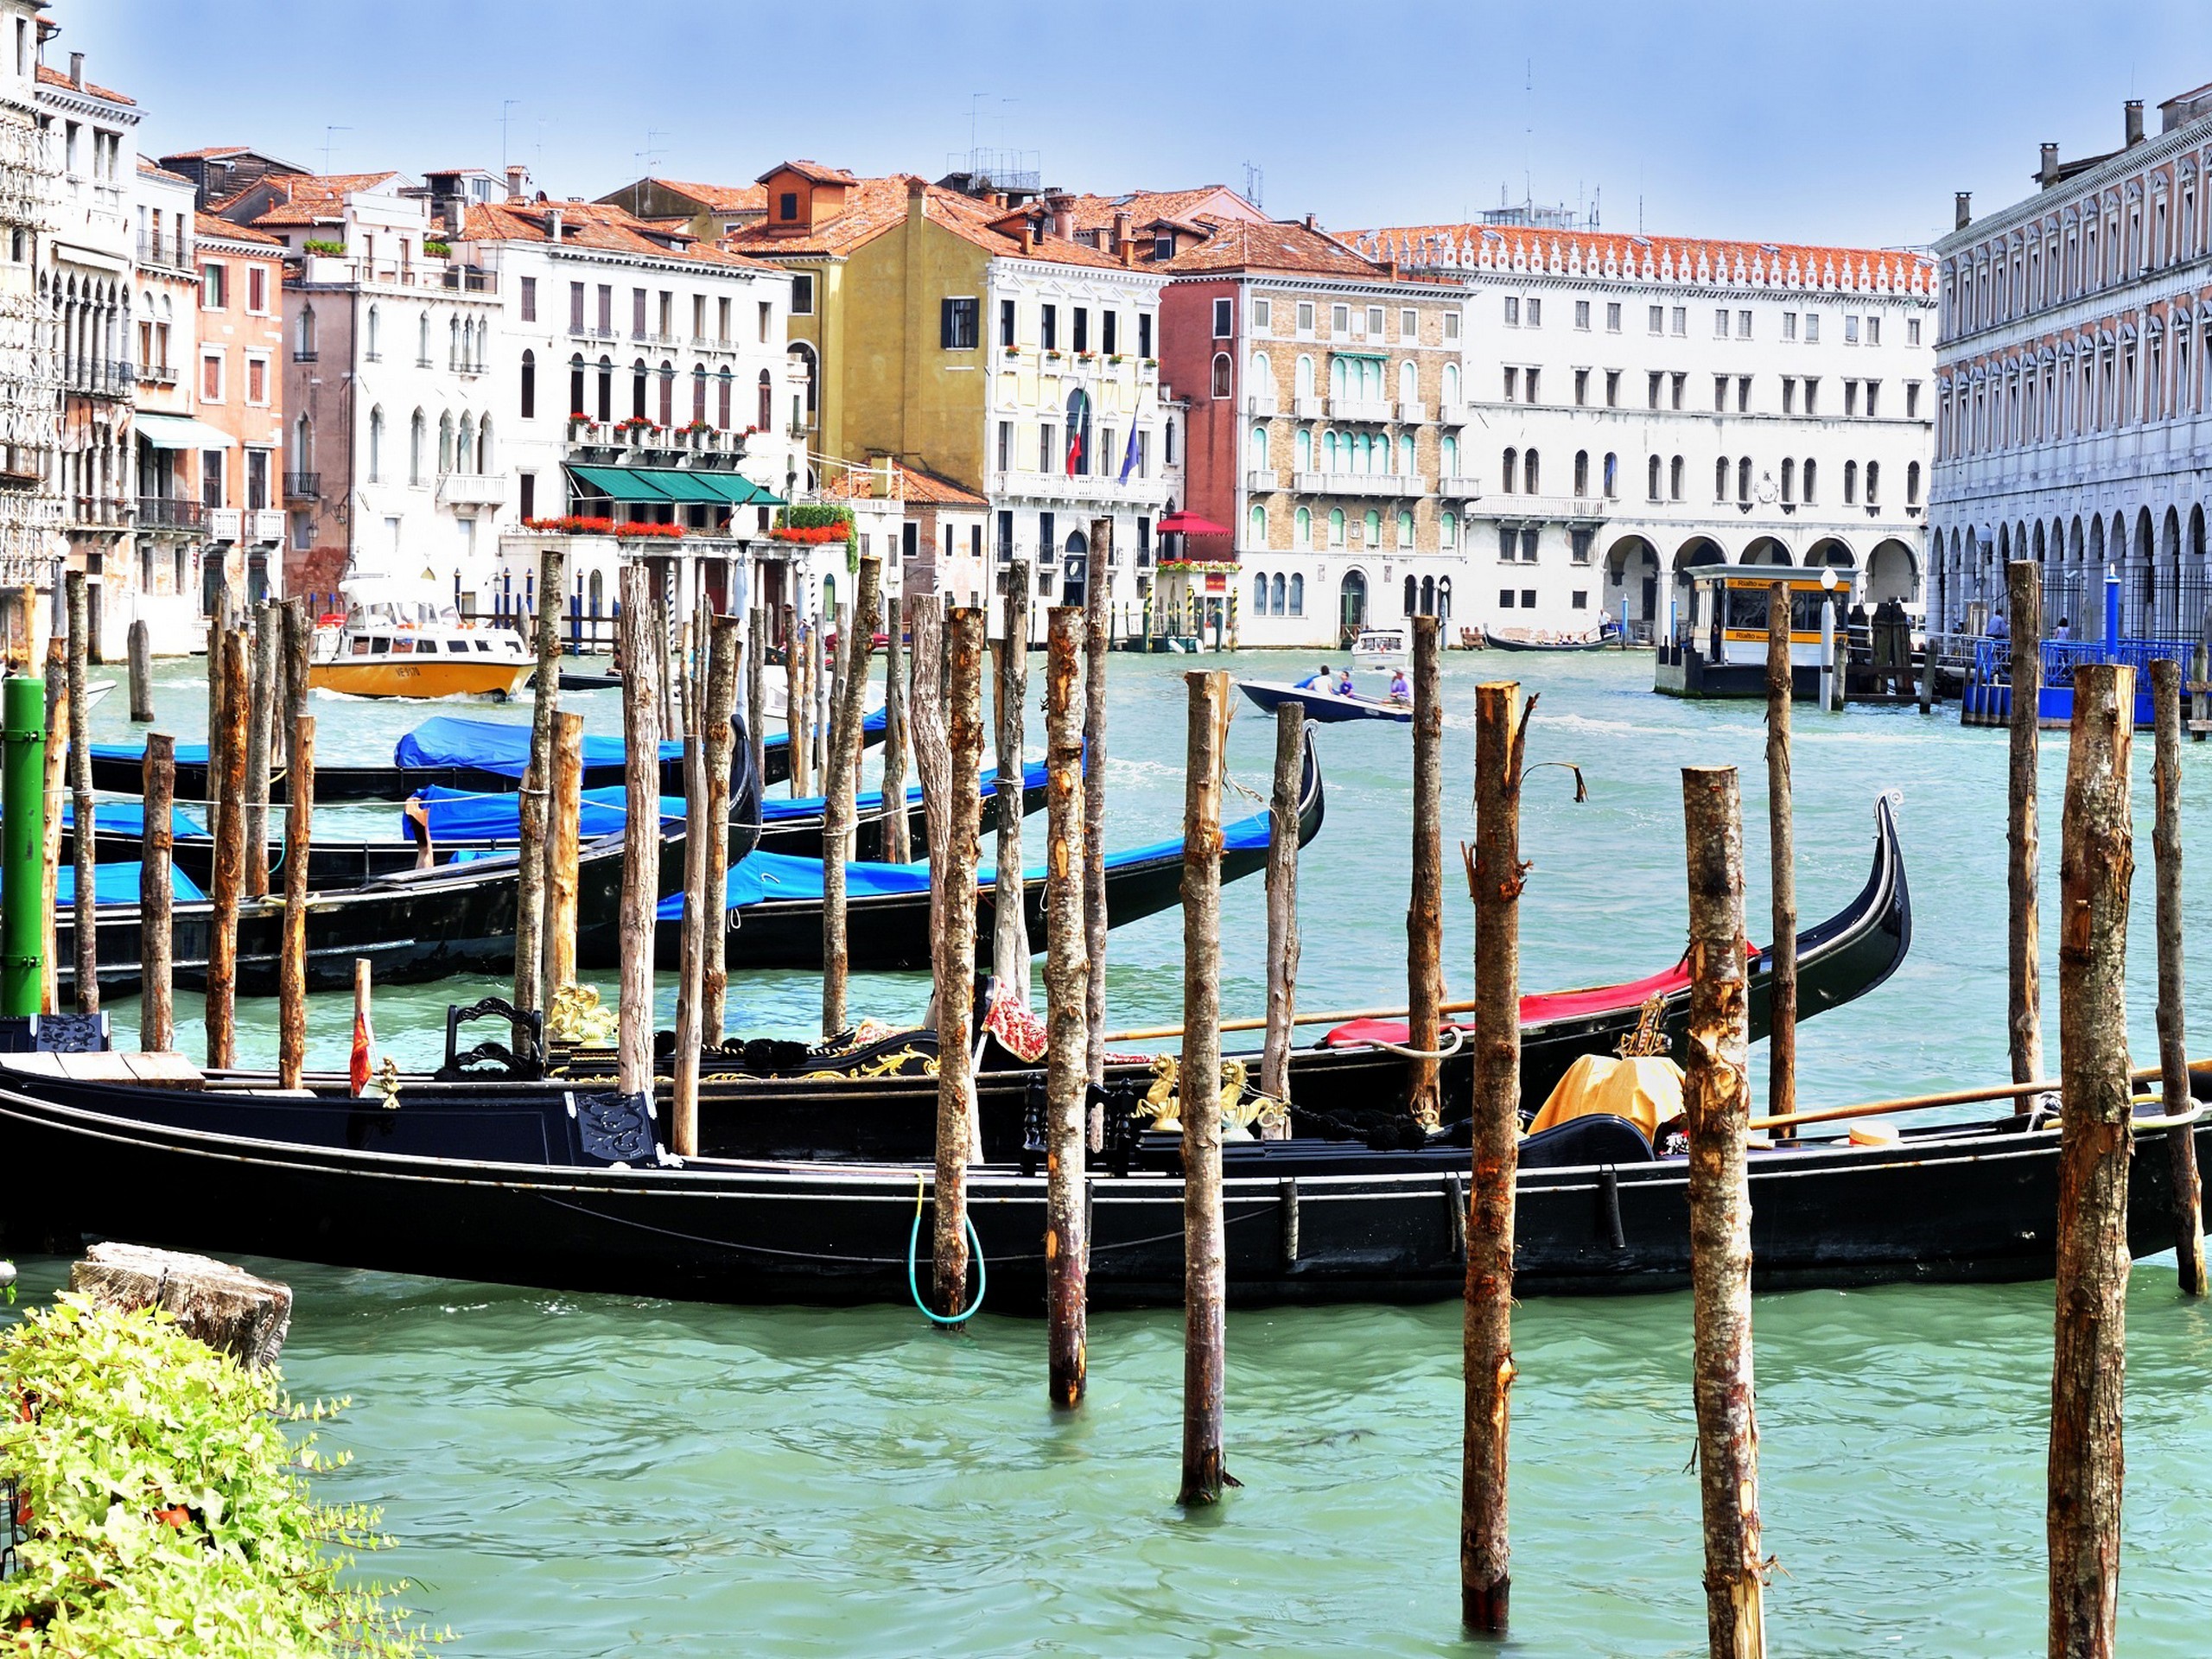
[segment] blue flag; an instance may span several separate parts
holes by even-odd
[[[1123,460],[1118,475],[1117,483],[1127,484],[1139,460],[1139,439],[1137,429],[1133,425],[1130,430]]]

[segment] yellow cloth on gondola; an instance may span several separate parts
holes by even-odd
[[[1682,1116],[1682,1069],[1662,1055],[1624,1058],[1587,1053],[1577,1058],[1562,1077],[1529,1128],[1531,1135],[1587,1115],[1613,1115],[1633,1121],[1649,1138],[1655,1138],[1659,1127]]]

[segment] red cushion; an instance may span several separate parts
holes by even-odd
[[[1628,983],[1524,995],[1520,1001],[1520,1018],[1522,1027],[1616,1011],[1624,1014],[1637,1009],[1652,996],[1676,993],[1688,987],[1689,975],[1686,963],[1679,963],[1668,970]],[[1378,1041],[1403,1045],[1408,1042],[1408,1026],[1405,1020],[1358,1020],[1333,1027],[1323,1038],[1324,1047],[1353,1046]],[[1471,1031],[1469,1022],[1455,1020],[1446,1024]],[[1747,946],[1747,957],[1756,957],[1756,950]]]

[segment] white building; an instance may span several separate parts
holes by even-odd
[[[1352,245],[1389,269],[1455,282],[1464,291],[1463,406],[1444,412],[1458,435],[1456,475],[1438,486],[1465,525],[1458,620],[1498,627],[1578,633],[1623,612],[1639,635],[1664,626],[1688,567],[1717,562],[1845,565],[1866,572],[1869,600],[1919,595],[1936,402],[1933,263],[1911,252],[1647,237],[1522,225],[1455,224],[1397,227],[1358,233]]]
[[[48,485],[55,467],[59,404],[50,315],[44,298],[46,263],[41,242],[54,212],[58,182],[53,147],[36,105],[35,79],[43,0],[0,0],[0,642],[11,652],[36,653],[40,617],[22,613],[22,588],[46,581],[62,547],[58,499]]]
[[[2048,626],[2064,619],[2075,639],[2101,635],[2106,571],[2120,575],[2123,633],[2196,637],[2206,607],[2207,353],[2212,350],[2212,207],[2203,197],[2212,170],[2212,86],[2161,104],[2161,131],[2145,135],[2140,101],[2125,105],[2122,146],[2112,152],[2063,162],[2055,144],[2044,143],[2033,194],[1977,219],[1960,196],[1955,231],[1936,245],[1942,275],[1938,445],[1930,512],[1937,555],[1930,624],[1956,628],[1974,626],[2003,601],[2005,563],[2030,557],[2043,564]]]

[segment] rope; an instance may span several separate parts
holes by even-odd
[[[1450,1046],[1435,1051],[1423,1051],[1373,1038],[1361,1039],[1366,1044],[1412,1059],[1427,1060],[1449,1058],[1459,1051],[1464,1042],[1464,1033],[1457,1027],[1447,1027],[1446,1034],[1450,1038]]]
[[[988,1291],[987,1266],[971,1217],[963,1213],[967,1237],[976,1268],[976,1295],[974,1302],[963,1314],[938,1315],[925,1304],[919,1294],[917,1268],[918,1239],[924,1201],[923,1179],[918,1171],[916,1206],[910,1234],[907,1264],[910,1294],[918,1309],[933,1324],[947,1325],[963,1324],[981,1311]]]

